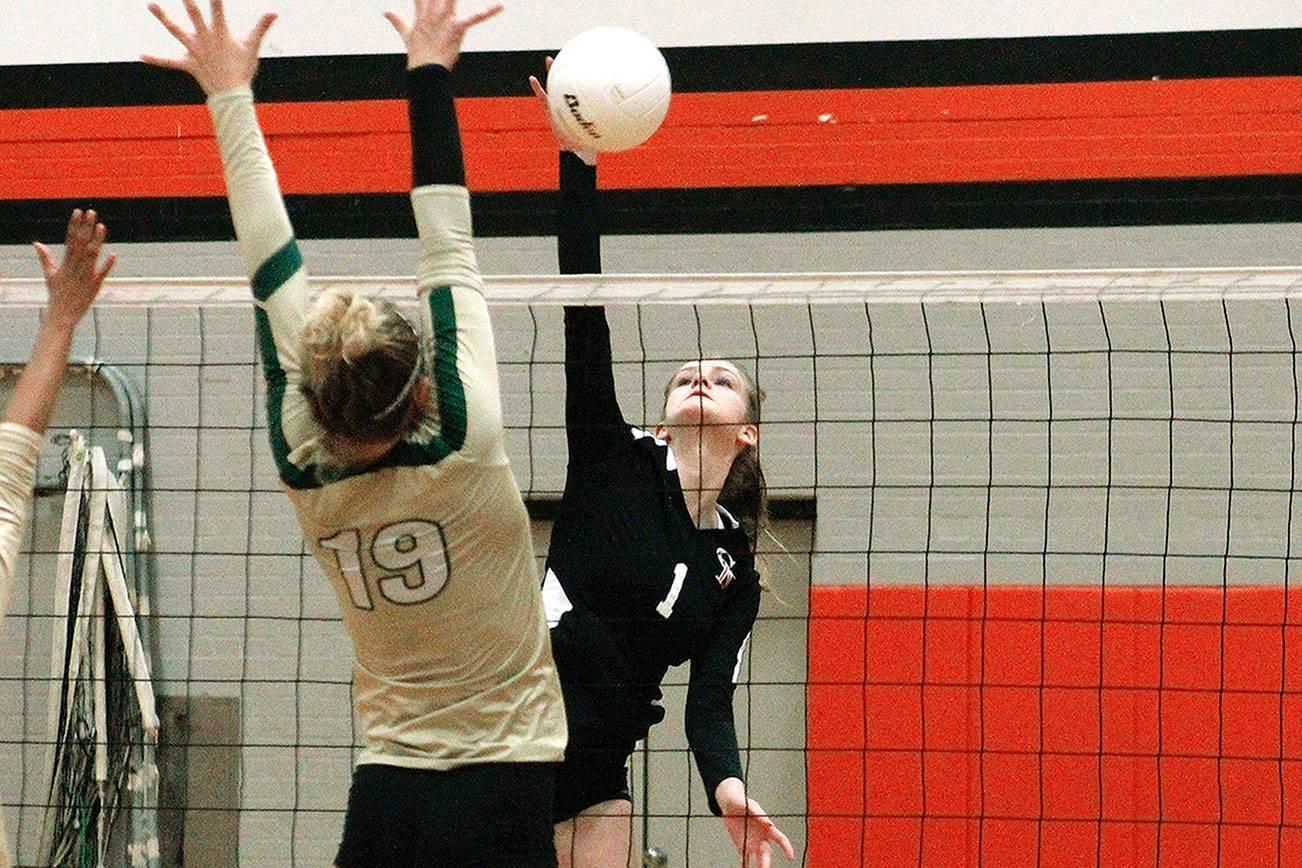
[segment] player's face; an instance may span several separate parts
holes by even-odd
[[[702,360],[684,364],[670,380],[664,412],[666,424],[671,426],[697,424],[726,425],[747,423],[747,383],[734,365],[723,360]]]

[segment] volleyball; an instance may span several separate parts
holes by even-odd
[[[660,126],[668,110],[671,88],[669,69],[663,56],[654,44],[639,33],[625,28],[605,26],[587,30],[571,38],[555,57],[547,76],[548,103],[555,122],[571,140],[599,152],[627,151],[647,140]]]

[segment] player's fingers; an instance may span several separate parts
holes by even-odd
[[[245,42],[253,51],[255,55],[259,53],[261,44],[268,30],[277,18],[277,13],[266,13],[261,17]]]
[[[795,861],[795,854],[794,849],[788,837],[774,826],[770,834],[771,839],[777,843],[789,861]]]
[[[75,212],[74,216],[69,223],[69,233],[67,241],[69,245],[74,245],[81,248],[89,246],[94,236],[95,214],[92,210],[84,212]]]
[[[531,75],[529,78],[530,87],[536,97],[541,101],[545,102],[547,98],[546,92],[542,85],[539,81],[536,76]]]
[[[215,30],[227,30],[227,25],[223,0],[211,0],[210,11],[212,25]]]
[[[140,59],[142,62],[159,67],[189,72],[190,68],[188,61],[181,59],[166,58],[150,55],[142,55]]]
[[[173,36],[184,45],[189,46],[190,35],[177,25],[157,3],[149,4],[148,9]],[[167,65],[162,62],[157,65]]]
[[[72,243],[75,237],[78,223],[80,222],[83,212],[79,209],[74,209],[70,216],[65,228],[65,245]]]
[[[406,41],[411,28],[406,21],[400,16],[393,12],[385,11],[384,16],[391,24],[403,40]]]
[[[467,29],[493,17],[503,11],[504,7],[503,3],[497,3],[486,9],[472,15],[466,19],[463,26]]]
[[[196,3],[192,0],[183,0],[186,11],[197,33],[205,31],[208,27]]]
[[[57,266],[55,265],[51,251],[43,244],[39,242],[32,242],[37,253],[44,276],[48,277],[57,271]]]
[[[96,273],[94,281],[97,293],[99,287],[111,271],[117,260],[116,254],[108,255],[102,268]]]

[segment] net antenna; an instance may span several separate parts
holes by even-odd
[[[155,868],[158,863],[157,818],[158,774],[156,759],[159,725],[146,648],[136,621],[140,597],[128,583],[136,528],[123,479],[110,472],[104,450],[72,432],[66,454],[67,476],[56,578],[56,616],[64,626],[53,637],[48,714],[50,789],[43,825],[41,864],[60,868],[116,864],[116,844],[132,868]]]

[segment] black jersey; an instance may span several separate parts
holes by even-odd
[[[598,732],[629,746],[662,718],[660,683],[669,666],[691,662],[685,727],[713,812],[718,813],[713,790],[722,779],[741,776],[731,698],[744,647],[758,610],[760,589],[749,538],[722,508],[717,529],[698,529],[687,508],[672,452],[667,444],[627,423],[618,405],[611,365],[610,334],[602,307],[568,307],[565,312],[566,425],[569,457],[565,492],[551,539],[545,597],[571,731]],[[562,233],[562,262],[591,262],[596,230],[584,235],[582,218],[566,224],[581,230],[577,238]],[[562,191],[566,194],[566,175],[583,181],[586,172],[562,172]],[[578,240],[578,256],[566,244]]]

